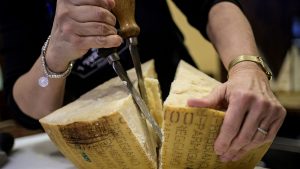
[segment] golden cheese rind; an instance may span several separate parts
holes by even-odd
[[[51,139],[58,147],[61,152],[80,169],[112,169],[110,168],[119,169],[127,168],[130,169],[138,169],[142,168],[149,169],[156,169],[156,160],[150,160],[149,156],[145,154],[144,150],[134,135],[123,117],[120,113],[116,112],[108,116],[100,118],[94,121],[84,122],[76,122],[71,124],[65,125],[50,126],[50,125],[44,123],[43,126]]]
[[[253,169],[267,151],[271,143],[269,143],[251,151],[245,157],[238,161],[227,163],[222,163],[214,151],[213,145],[218,134],[224,117],[224,112],[205,108],[189,108],[171,107],[165,106],[163,128],[164,138],[161,150],[161,158],[160,169],[181,169],[188,168],[211,169],[215,168],[222,169]]]

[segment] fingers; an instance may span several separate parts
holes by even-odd
[[[267,138],[272,135],[277,133],[277,131],[274,133],[274,129],[279,127],[277,127],[272,125],[270,128],[273,129],[273,131],[271,130],[267,132],[267,134],[262,133],[257,130],[253,138],[249,144],[243,147],[234,154],[232,154],[231,158],[225,159],[228,161],[235,161],[239,160],[244,156],[251,150],[259,146],[260,146],[265,143],[269,141],[268,140]]]
[[[220,159],[225,162],[230,161],[235,161],[240,159],[250,150],[254,148],[258,147],[267,142],[271,141],[275,138],[276,134],[282,123],[286,112],[280,105],[275,102],[271,102],[265,101],[258,99],[254,99],[256,100],[253,105],[249,107],[250,111],[247,115],[244,122],[238,135],[233,139],[231,144],[226,152],[220,156]]]
[[[238,152],[242,151],[244,147],[252,142],[253,144],[253,138],[257,132],[257,128],[262,120],[265,116],[261,116],[261,112],[268,112],[265,110],[265,106],[264,102],[260,102],[256,100],[254,106],[255,104],[255,108],[249,106],[249,112],[244,116],[246,116],[244,121],[240,128],[241,128],[236,137],[233,139],[231,144],[227,151],[219,158],[224,161],[229,161],[233,159],[236,155]],[[265,136],[260,133],[263,137],[259,139],[264,139],[264,137]],[[258,140],[256,141],[260,141],[262,140]]]
[[[247,104],[253,98],[249,97],[245,97],[242,95],[237,94],[233,94],[229,104],[228,111],[227,109],[226,114],[219,134],[215,142],[214,147],[216,153],[221,156],[225,154],[228,150],[228,149],[231,151],[230,147],[233,140],[238,134],[240,131],[240,129],[246,113],[248,109]]]
[[[114,27],[106,24],[95,22],[82,23],[78,23],[74,22],[75,23],[70,24],[70,28],[65,28],[68,29],[73,29],[68,31],[70,31],[75,32],[73,33],[79,36],[101,36],[116,35],[117,33],[117,29]]]
[[[51,33],[51,40],[49,44],[48,53],[47,57],[55,57],[59,56],[60,60],[64,60],[68,61],[75,60],[83,56],[89,49],[94,48],[108,48],[120,46],[122,42],[122,38],[117,34],[117,30],[115,27],[116,21],[116,17],[109,11],[114,7],[115,3],[114,0],[58,0],[57,5],[55,17]]]
[[[111,35],[107,36],[95,36],[81,37],[79,41],[81,43],[77,44],[79,46],[95,48],[110,48],[118,46],[120,46],[122,42],[122,38],[120,36],[116,35]]]
[[[77,6],[79,7],[75,7],[70,10],[70,17],[77,22],[83,23],[88,22],[98,22],[105,23],[112,26],[115,26],[116,22],[116,17],[108,10],[100,7],[94,6]]]
[[[226,99],[224,98],[226,90],[225,86],[221,85],[215,88],[214,88],[210,95],[207,96],[207,97],[199,99],[193,98],[188,100],[187,105],[193,107],[202,107],[218,109],[220,110],[225,108],[227,104],[226,101]]]
[[[75,6],[89,5],[93,6],[97,6],[105,8],[109,10],[111,10],[115,5],[115,1],[113,0],[69,0],[71,4],[73,4]]]
[[[73,20],[69,20],[68,22],[64,22],[62,26],[59,29],[59,33],[61,38],[62,36],[65,42],[66,41],[71,44],[72,44],[73,48],[78,49],[100,48],[107,48],[120,46],[122,42],[122,38],[118,35],[117,34],[117,29],[113,26],[102,23],[97,22],[93,22],[79,23]]]

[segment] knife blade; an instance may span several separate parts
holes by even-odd
[[[160,128],[151,114],[146,104],[142,98],[140,96],[138,92],[134,87],[132,83],[122,65],[119,60],[120,60],[119,55],[115,52],[110,55],[107,58],[109,62],[110,63],[117,74],[124,83],[131,94],[135,102],[142,113],[143,117],[148,120],[149,124],[150,123],[158,137],[160,142],[161,142],[162,138],[162,133]]]
[[[138,42],[138,41],[137,37],[129,37],[128,39],[129,49],[132,59],[135,69],[137,76],[138,81],[138,85],[141,96],[146,103],[148,103],[148,99],[144,82],[144,79],[141,67],[140,57],[137,46]]]
[[[102,56],[107,58],[109,63],[110,63],[117,74],[124,83],[132,96],[143,117],[150,123],[155,133],[157,134],[160,144],[162,139],[162,133],[160,128],[152,116],[144,100],[142,99],[147,99],[146,94],[146,90],[144,84],[140,60],[139,55],[137,48],[137,37],[140,33],[140,29],[135,20],[135,0],[115,0],[115,6],[112,10],[112,12],[116,17],[119,24],[119,28],[118,32],[120,36],[124,39],[128,40],[131,55],[136,71],[138,79],[138,83],[141,95],[139,93],[134,87],[122,65],[116,48],[106,49],[97,49],[101,56],[102,51]]]

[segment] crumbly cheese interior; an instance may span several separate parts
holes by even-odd
[[[169,95],[164,103],[166,105],[172,105],[180,107],[187,107],[186,103],[189,98],[201,98],[208,95],[216,86],[220,85],[220,82],[219,82],[200,71],[196,69],[187,63],[183,61],[181,61],[178,66],[176,74],[175,79],[172,84],[171,89]]]

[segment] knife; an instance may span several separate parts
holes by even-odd
[[[146,91],[143,78],[140,59],[137,47],[137,37],[140,32],[140,27],[136,24],[134,16],[135,6],[135,0],[115,0],[116,6],[112,9],[112,13],[116,16],[120,26],[119,31],[120,36],[124,39],[126,39],[129,44],[129,48],[132,59],[136,72],[138,80],[138,84],[141,95],[139,93],[134,87],[122,65],[116,48],[109,48],[107,49],[103,48],[98,50],[98,52],[101,57],[105,57],[112,66],[114,70],[121,80],[123,81],[134,100],[141,113],[141,116],[145,118],[151,125],[157,135],[159,139],[159,144],[161,143],[162,137],[162,133],[160,128],[154,119],[149,110],[145,102],[147,99]]]

